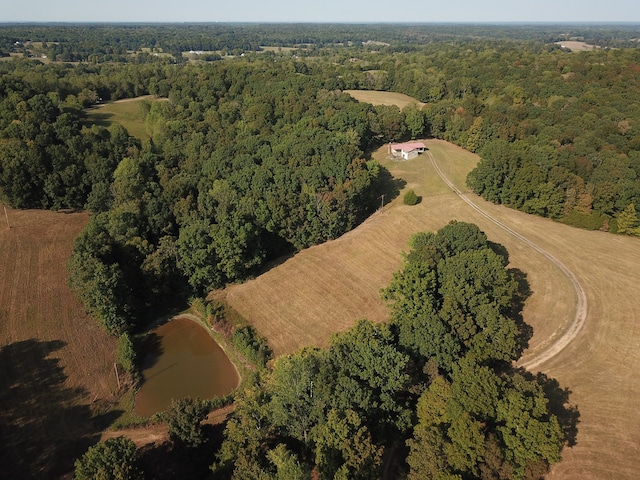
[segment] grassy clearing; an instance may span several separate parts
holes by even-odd
[[[561,41],[559,42],[555,42],[556,44],[568,49],[574,52],[583,51],[589,51],[601,48],[600,46],[592,45],[582,41]]]
[[[292,47],[270,46],[260,46],[260,49],[265,52],[270,51],[278,53],[281,52],[291,52],[299,50],[299,48],[297,47]]]
[[[277,355],[292,352],[305,345],[326,345],[332,333],[348,328],[361,317],[381,322],[389,318],[387,309],[379,297],[379,290],[388,284],[393,272],[401,267],[401,255],[412,233],[423,230],[437,230],[453,219],[476,223],[492,241],[505,245],[510,254],[510,267],[525,271],[532,293],[523,312],[524,320],[535,329],[523,361],[543,350],[566,330],[575,315],[575,293],[567,277],[545,257],[500,228],[467,205],[438,179],[424,155],[406,162],[391,162],[384,148],[374,154],[395,176],[400,177],[423,198],[421,203],[412,207],[402,206],[402,194],[356,229],[336,240],[301,252],[252,281],[227,288],[227,301],[266,337]],[[637,399],[640,394],[640,379],[637,374],[640,364],[640,311],[637,305],[637,287],[640,283],[640,243],[637,239],[581,230],[492,204],[472,195],[475,202],[494,217],[539,245],[570,268],[585,288],[589,307],[587,322],[576,340],[540,368],[572,391],[570,399],[581,410],[577,445],[564,451],[564,461],[553,468],[549,479],[636,478],[640,463],[637,451],[640,440],[640,418],[637,414]],[[466,174],[477,161],[477,156],[442,141],[428,140],[426,144],[440,166],[459,187],[463,187]]]
[[[44,211],[28,211],[8,210],[11,229],[7,229],[4,217],[0,229],[0,429],[4,438],[12,441],[4,443],[0,453],[8,478],[14,473],[17,478],[47,478],[70,469],[75,456],[83,453],[105,423],[110,421],[111,414],[103,414],[114,398],[117,388],[113,365],[116,344],[87,314],[66,285],[66,263],[76,236],[88,221],[87,213],[67,214]]]
[[[149,95],[130,99],[122,100],[97,106],[87,111],[88,117],[87,122],[91,124],[96,124],[100,126],[107,127],[115,123],[119,123],[133,136],[141,140],[145,140],[150,138],[145,126],[145,120],[141,106],[141,102],[146,101],[153,101],[156,97]]]
[[[410,104],[416,104],[421,107],[425,105],[424,103],[420,102],[414,98],[407,95],[393,92],[362,90],[345,90],[345,93],[347,93],[359,101],[373,104],[374,105],[393,105],[397,106],[401,109]]]

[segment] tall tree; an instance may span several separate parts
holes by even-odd
[[[123,437],[117,437],[97,444],[93,446],[79,459],[75,463],[75,478],[79,480],[140,480],[144,478],[143,474],[137,465],[137,453],[135,445],[130,439]]]
[[[308,444],[311,427],[320,421],[324,415],[323,407],[325,402],[323,387],[319,375],[322,362],[325,361],[318,350],[305,349],[295,354],[281,357],[275,362],[270,384],[271,398],[270,406],[273,424],[282,428],[293,437]]]
[[[207,417],[208,410],[203,402],[199,399],[195,399],[188,397],[178,399],[173,398],[167,410],[159,415],[160,419],[168,425],[169,436],[173,441],[189,447],[196,447],[203,443],[204,439],[201,422]]]

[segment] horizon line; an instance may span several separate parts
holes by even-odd
[[[222,25],[226,24],[235,25],[390,25],[417,25],[424,26],[441,25],[516,26],[546,25],[565,26],[579,25],[598,26],[640,26],[640,20],[628,21],[597,21],[593,20],[577,21],[511,21],[507,20],[491,21],[470,21],[466,20],[454,21],[450,20],[428,21],[310,21],[303,20],[269,21],[214,20],[208,21],[197,21],[187,20],[181,21],[159,20],[155,21],[121,20],[106,21],[96,20],[16,20],[12,21],[0,21],[0,26],[11,25],[140,25]]]

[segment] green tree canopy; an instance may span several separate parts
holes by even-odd
[[[201,444],[204,440],[201,422],[207,417],[208,410],[204,403],[199,399],[195,399],[188,397],[178,399],[173,398],[167,410],[159,415],[160,419],[167,424],[170,438],[175,442],[191,447],[195,447]]]
[[[405,257],[404,268],[395,274],[390,284],[383,292],[383,297],[390,302],[392,314],[391,324],[397,331],[400,344],[410,352],[415,361],[423,365],[432,360],[444,371],[450,372],[456,362],[467,354],[473,354],[478,361],[511,361],[519,356],[521,349],[518,326],[510,316],[519,289],[513,276],[505,267],[505,259],[491,249],[486,236],[477,226],[455,221],[435,233],[418,233],[411,238],[411,250]]]
[[[539,471],[547,471],[549,466],[559,461],[563,443],[563,433],[555,416],[549,412],[548,401],[541,386],[533,379],[528,379],[519,372],[498,374],[487,367],[480,366],[470,359],[463,359],[455,368],[451,382],[441,377],[435,379],[421,397],[418,403],[418,423],[414,430],[414,437],[407,442],[411,450],[407,460],[412,469],[409,478],[496,478],[520,479],[538,478]]]
[[[135,445],[130,439],[123,437],[117,437],[97,444],[89,448],[85,454],[75,462],[75,478],[79,480],[140,480],[144,478],[142,473],[137,464],[137,453]]]

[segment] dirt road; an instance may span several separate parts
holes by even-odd
[[[522,362],[517,365],[532,370],[536,369],[541,365],[557,355],[575,339],[584,325],[587,317],[588,309],[587,299],[584,289],[573,272],[561,261],[535,243],[492,216],[474,203],[469,195],[463,192],[452,182],[448,179],[435,160],[431,152],[427,152],[433,167],[440,177],[465,203],[489,220],[519,240],[545,257],[565,274],[574,288],[577,300],[574,319],[567,329],[555,335],[559,338],[542,351]]]

